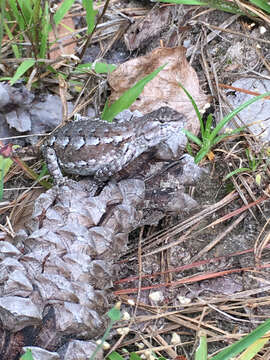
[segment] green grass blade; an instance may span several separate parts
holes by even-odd
[[[130,353],[130,360],[141,360],[141,357],[134,352]]]
[[[198,348],[196,350],[195,356],[195,360],[207,360],[207,342],[206,335],[201,335],[200,338],[200,342]]]
[[[178,4],[191,5],[208,6],[208,3],[206,1],[194,0],[155,0],[152,2],[155,2],[169,3]]]
[[[8,0],[8,4],[10,8],[10,10],[12,14],[16,20],[17,24],[18,22],[19,27],[22,32],[25,31],[26,27],[26,25],[23,18],[19,12],[17,5],[16,0]]]
[[[202,138],[204,137],[204,133],[205,131],[203,122],[201,114],[199,110],[195,101],[192,96],[184,87],[181,83],[178,83],[178,84],[185,93],[190,100],[196,113],[198,120],[199,118],[201,132],[202,136]]]
[[[96,10],[94,10],[93,4],[93,0],[83,0],[83,5],[86,10],[86,18],[87,28],[87,33],[90,34],[93,32],[95,25],[95,16],[97,15],[98,11]]]
[[[41,34],[40,43],[39,57],[43,59],[47,57],[48,36],[49,33],[50,23],[50,22],[48,2],[46,0],[44,7],[43,15],[42,20],[41,27],[42,25],[42,30]]]
[[[107,359],[114,360],[124,360],[124,359],[121,355],[114,351],[114,352],[111,353],[107,358]]]
[[[211,147],[208,143],[208,145],[203,145],[203,146],[199,151],[195,157],[194,161],[196,164],[200,163],[200,162],[209,152]]]
[[[242,126],[244,127],[240,127],[228,133],[227,133],[217,136],[211,144],[213,145],[211,146],[215,145],[225,138],[231,136],[232,136],[239,133],[248,127],[246,126]]]
[[[122,111],[129,108],[130,106],[142,92],[146,84],[154,78],[166,65],[166,64],[162,66],[161,66],[150,74],[146,76],[142,79],[138,81],[135,85],[120,96],[118,100],[117,100],[102,113],[102,119],[109,121],[112,121],[115,116]]]
[[[27,70],[34,66],[35,62],[35,60],[33,59],[30,59],[23,61],[20,65],[16,71],[14,75],[10,81],[10,84],[11,86],[24,75]]]
[[[33,13],[33,20],[34,24],[38,24],[40,18],[41,12],[41,0],[35,0],[34,4]]]
[[[33,36],[33,43],[36,49],[39,49],[40,46],[39,42],[42,32],[41,27],[42,19],[40,19],[41,9],[41,0],[36,0],[34,4],[33,13],[33,18],[32,22],[33,28],[32,32]],[[29,24],[30,26],[30,21]],[[37,50],[36,53],[38,52]]]
[[[117,68],[117,66],[113,64],[109,64],[100,62],[95,62],[97,63],[91,63],[79,64],[74,71],[74,73],[81,73],[88,72],[92,70],[99,74],[104,73],[110,74],[108,73],[110,73]]]
[[[0,200],[2,200],[3,196],[4,180],[4,169],[0,161]]]
[[[240,173],[246,172],[250,172],[252,170],[249,168],[239,168],[231,172],[225,176],[224,180],[227,180],[234,175],[236,175]]]
[[[270,6],[269,2],[262,0],[249,0],[250,2],[258,7],[268,13],[270,13]]]
[[[5,1],[7,0],[0,0],[0,57],[1,55],[2,43],[4,31],[4,22],[5,6]]]
[[[23,16],[25,23],[26,27],[30,26],[33,20],[33,9],[32,7],[31,0],[17,0],[17,4],[18,2],[20,6],[20,16]],[[41,0],[37,0],[35,1],[39,1]]]
[[[212,123],[213,123],[213,115],[211,114],[210,113],[207,117],[205,128],[205,132],[204,135],[207,139],[210,136]]]
[[[114,323],[120,320],[122,316],[121,314],[120,307],[121,303],[119,301],[115,306],[108,311],[107,314],[110,319],[109,323],[105,332],[102,338],[100,343],[96,348],[92,355],[91,354],[90,360],[94,360],[96,355],[98,352],[102,347],[109,334],[110,330],[111,330]]]
[[[270,319],[269,319],[259,326],[253,331],[242,339],[238,341],[232,345],[226,348],[213,357],[209,358],[212,360],[228,360],[232,358],[234,356],[239,354],[244,350],[250,346],[256,341],[260,338],[265,335],[266,332],[270,331]]]
[[[96,65],[95,66],[94,68],[95,72],[99,74],[100,73],[106,73],[108,74],[115,70],[117,67],[117,66],[113,64],[110,64],[98,62],[94,64]]]
[[[186,145],[186,149],[187,153],[193,157],[194,157],[193,151],[189,141],[188,141]]]
[[[178,4],[192,5],[196,5],[214,8],[223,11],[235,14],[238,13],[243,13],[238,6],[233,3],[229,1],[223,0],[222,1],[218,0],[199,1],[195,0],[156,0],[153,2],[162,2]]]
[[[75,0],[65,0],[60,7],[56,12],[53,18],[56,25],[58,25],[64,17],[69,10],[73,4]]]
[[[192,133],[185,129],[182,130],[183,132],[188,138],[189,139],[191,140],[199,146],[202,147],[203,144],[201,140],[196,136]]]
[[[222,119],[217,125],[215,129],[213,131],[210,136],[210,140],[213,141],[223,127],[236,115],[248,106],[257,101],[267,96],[270,96],[270,92],[267,92],[258,96],[254,97],[238,107],[229,114]]]
[[[18,46],[14,44],[12,44],[12,48],[14,55],[17,59],[21,57],[21,53]],[[7,24],[6,23],[2,24],[4,25],[6,33],[8,36],[10,40],[13,40],[13,35],[10,30]]]
[[[259,339],[245,350],[244,353],[242,353],[238,359],[239,360],[251,360],[255,358],[255,355],[257,355],[268,341],[269,341],[269,338],[263,338]]]

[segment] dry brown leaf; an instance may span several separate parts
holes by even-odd
[[[183,114],[187,117],[188,123],[187,129],[191,131],[196,135],[199,131],[199,122],[191,102],[178,84],[181,83],[193,97],[200,111],[203,112],[204,107],[208,102],[208,98],[200,89],[197,75],[195,71],[189,64],[185,56],[186,49],[183,47],[177,47],[173,48],[158,48],[147,55],[130,60],[122,64],[113,72],[109,76],[109,82],[112,89],[112,93],[110,97],[110,104],[117,99],[127,90],[133,86],[141,79],[162,65],[167,64],[163,70],[151,81],[145,87],[138,99],[134,102],[130,108],[132,111],[137,110],[145,114],[164,106],[168,106]]]

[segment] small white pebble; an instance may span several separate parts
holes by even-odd
[[[185,304],[189,304],[191,301],[191,299],[183,296],[178,295],[180,296],[177,296],[177,298],[180,303],[180,304],[184,305]]]
[[[135,301],[132,299],[130,299],[127,301],[129,305],[134,306],[135,305]]]
[[[206,103],[203,108],[204,111],[208,109],[209,107],[210,109],[211,104],[210,103]]]
[[[152,301],[157,302],[162,301],[164,298],[163,293],[160,291],[156,291],[151,293],[150,293],[149,297]]]
[[[171,340],[171,344],[174,345],[178,345],[182,342],[181,341],[180,337],[177,333],[173,332]]]
[[[191,41],[187,39],[183,41],[183,45],[185,48],[189,48],[191,44]]]
[[[122,314],[122,320],[124,320],[129,321],[130,319],[130,315],[127,311],[123,311]]]
[[[137,349],[141,350],[146,346],[142,343],[140,343],[136,342],[135,345],[139,348]]]
[[[129,327],[122,327],[124,328],[119,328],[116,330],[118,334],[122,336],[122,335],[126,335],[128,334],[130,330]]]
[[[111,346],[106,340],[103,344],[103,346],[102,346],[104,350],[108,350],[112,347]]]
[[[144,352],[145,358],[145,359],[150,360],[155,360],[156,358],[152,355],[152,351],[151,350],[147,350]]]
[[[260,26],[259,31],[260,29],[260,34],[263,35],[267,30],[264,26]]]

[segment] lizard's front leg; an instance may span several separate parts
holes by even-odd
[[[53,178],[55,183],[58,185],[60,185],[64,183],[65,182],[65,178],[63,175],[58,163],[57,157],[55,152],[53,148],[49,147],[44,147],[43,152],[47,165],[49,172]]]

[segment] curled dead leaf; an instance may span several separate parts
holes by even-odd
[[[133,111],[138,110],[144,114],[148,113],[163,106],[168,106],[185,115],[188,120],[188,124],[187,129],[197,134],[199,130],[199,122],[192,104],[179,85],[180,82],[192,96],[201,112],[203,112],[205,106],[208,102],[208,97],[200,90],[199,81],[196,72],[189,64],[185,56],[186,49],[183,47],[176,47],[172,48],[158,48],[147,55],[130,60],[122,64],[114,71],[109,76],[109,83],[112,89],[112,93],[110,99],[110,104],[117,99],[127,90],[133,86],[141,79],[162,65],[167,64],[163,70],[150,82],[146,86],[138,99],[133,104],[130,109]]]

